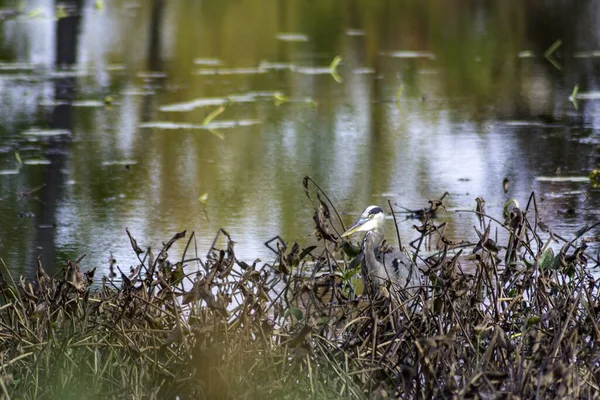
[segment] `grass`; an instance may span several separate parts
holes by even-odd
[[[444,224],[436,224],[435,213],[443,209],[442,198],[419,212],[421,237],[411,244],[418,263],[426,276],[422,290],[409,303],[399,305],[380,297],[365,301],[355,292],[355,266],[342,250],[357,251],[338,239],[339,217],[318,187],[314,196],[309,189],[311,180],[305,180],[305,189],[315,207],[315,244],[304,249],[278,241],[274,265],[248,264],[237,259],[227,232],[228,245],[223,249],[212,248],[205,259],[196,256],[173,261],[166,254],[176,241],[186,240],[186,232],[177,233],[154,257],[129,237],[140,262],[137,268],[121,276],[118,284],[103,276],[101,285],[93,285],[93,272],[81,273],[78,261],[68,263],[61,276],[49,277],[40,266],[35,282],[0,280],[0,395],[4,398],[47,399],[90,398],[196,398],[200,399],[259,398],[289,399],[322,398],[454,398],[595,397],[599,387],[600,343],[598,281],[587,271],[585,229],[569,242],[540,227],[533,195],[525,208],[507,210],[506,221],[497,221],[478,209],[480,243],[454,243],[444,235]],[[499,244],[489,233],[503,229],[505,241]],[[183,266],[198,263],[198,273],[185,275]],[[186,251],[194,244],[194,233],[187,237]],[[421,255],[425,246],[434,251],[427,257]]]

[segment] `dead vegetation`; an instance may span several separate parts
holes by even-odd
[[[598,282],[586,270],[593,262],[586,253],[585,228],[568,243],[541,229],[533,195],[524,210],[514,208],[505,221],[498,221],[477,210],[480,220],[479,243],[457,243],[444,236],[444,227],[431,217],[444,208],[441,199],[429,203],[436,210],[424,210],[417,229],[421,236],[410,246],[427,279],[409,309],[407,304],[390,310],[377,301],[365,302],[356,292],[359,267],[347,255],[361,250],[338,239],[343,223],[322,191],[310,195],[308,178],[304,185],[315,206],[316,244],[303,249],[275,240],[269,244],[276,253],[274,264],[248,263],[236,259],[233,243],[223,230],[227,243],[224,249],[212,248],[204,260],[197,256],[186,258],[195,240],[192,232],[181,260],[170,261],[167,253],[176,241],[185,239],[185,231],[176,235],[154,256],[150,250],[143,251],[130,235],[131,244],[140,264],[114,282],[106,277],[93,286],[94,272],[82,274],[78,261],[69,263],[60,277],[48,277],[40,266],[35,282],[0,280],[0,392],[3,398],[179,398],[184,399],[295,398],[591,398],[598,394],[600,349]],[[492,237],[496,229],[505,230],[505,244]],[[425,244],[437,251],[427,257],[420,255]],[[185,271],[197,263],[199,272],[188,275]]]

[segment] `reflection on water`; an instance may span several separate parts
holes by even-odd
[[[206,252],[219,226],[227,229],[237,243],[236,254],[249,260],[272,257],[263,243],[278,233],[288,241],[305,241],[312,232],[312,208],[304,196],[300,180],[308,174],[326,190],[343,213],[355,213],[372,203],[392,202],[413,209],[448,191],[447,234],[457,240],[473,237],[474,216],[453,211],[475,208],[475,197],[484,197],[488,213],[500,218],[507,196],[525,203],[532,189],[538,194],[542,219],[554,230],[567,237],[583,225],[596,219],[600,195],[586,180],[543,180],[536,177],[584,176],[598,164],[600,109],[596,99],[598,58],[598,4],[591,2],[493,2],[347,1],[193,1],[189,0],[128,2],[107,1],[104,8],[96,8],[94,1],[66,1],[66,17],[45,0],[30,1],[24,9],[17,0],[1,3],[8,12],[1,14],[0,69],[0,256],[12,270],[29,274],[39,254],[46,265],[88,253],[84,266],[106,269],[111,252],[123,268],[136,262],[124,232],[127,226],[142,246],[158,246],[178,230],[196,230],[200,254]],[[400,233],[407,239],[417,236],[410,221],[400,223]],[[560,38],[561,42],[549,63],[543,52]],[[334,72],[328,67],[338,54],[343,60]],[[577,107],[569,98],[578,84]],[[510,181],[507,195],[501,185],[505,177]]]

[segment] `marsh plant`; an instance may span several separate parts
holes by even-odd
[[[585,252],[589,226],[567,241],[540,225],[533,194],[525,208],[512,207],[503,222],[486,215],[478,200],[478,243],[450,240],[434,216],[444,211],[443,196],[415,214],[420,237],[407,247],[426,277],[421,289],[401,304],[387,301],[385,293],[360,294],[360,248],[339,239],[344,224],[325,194],[308,177],[303,184],[314,208],[315,240],[307,247],[286,244],[280,237],[266,244],[275,251],[274,263],[247,263],[236,258],[233,242],[225,231],[219,231],[224,248],[217,248],[217,239],[206,256],[190,255],[195,246],[194,233],[179,232],[156,253],[142,249],[130,234],[130,241],[140,263],[126,272],[111,264],[115,274],[97,279],[93,272],[81,273],[82,260],[70,261],[59,276],[49,277],[40,263],[35,281],[13,280],[6,274],[0,281],[0,393],[5,398],[57,399],[74,398],[214,399],[265,398],[469,398],[594,397],[598,393],[600,353],[598,282],[587,270],[595,261]],[[177,241],[186,241],[182,258],[172,261],[168,253]]]

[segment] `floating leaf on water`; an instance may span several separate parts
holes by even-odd
[[[199,196],[198,201],[203,204],[206,204],[208,200],[208,192],[207,194],[206,192]]]
[[[579,85],[575,85],[573,89],[572,93],[569,97],[569,102],[570,100],[573,104],[576,110],[578,110],[578,105],[577,96],[579,89]]]
[[[15,152],[15,157],[18,163],[19,164],[23,164],[22,160],[20,156],[19,152]]]
[[[279,70],[277,71],[286,70],[292,70],[295,68],[294,64],[282,62],[277,62],[261,61],[259,64],[259,68],[267,70]]]
[[[560,71],[562,68],[561,64],[555,59],[554,54],[557,49],[562,45],[562,40],[558,39],[545,51],[544,55],[547,60],[556,68]]]
[[[71,132],[69,130],[59,129],[48,129],[44,130],[40,129],[31,129],[26,131],[22,132],[22,135],[40,137],[53,137],[67,135],[71,135]]]
[[[403,90],[403,86],[404,85],[400,84],[396,92],[395,100],[396,100],[395,102],[398,109],[399,110],[401,110],[401,107],[400,100],[402,96]]]
[[[31,159],[23,161],[23,164],[28,165],[50,165],[51,163],[51,161],[50,160],[42,159]]]
[[[531,58],[535,57],[534,53],[533,52],[529,50],[527,50],[519,52],[517,56],[520,58]]]
[[[353,70],[352,69],[352,73],[356,75],[364,75],[373,74],[377,71],[373,68],[369,67],[360,67]]]
[[[108,160],[110,161],[106,161],[102,162],[102,165],[105,166],[116,166],[114,165],[122,166],[133,165],[137,164],[137,161],[133,160]]]
[[[600,51],[596,50],[595,51],[577,52],[576,51],[573,55],[574,58],[595,58],[600,57]]]
[[[302,101],[306,104],[312,107],[316,107],[318,104],[314,99],[310,97],[307,97]]]
[[[89,74],[88,72],[82,69],[73,69],[71,70],[52,71],[49,75],[53,78],[80,78],[88,76]]]
[[[207,125],[214,119],[219,115],[225,111],[225,106],[223,105],[222,105],[216,109],[217,110],[212,111],[209,115],[205,117],[202,124],[206,126]]]
[[[218,106],[230,103],[249,103],[254,102],[259,98],[271,98],[275,92],[270,92],[266,91],[262,92],[257,91],[255,92],[250,92],[235,94],[226,97],[211,97],[194,99],[190,101],[166,105],[159,107],[159,110],[165,112],[184,112],[191,111],[197,108],[212,106]]]
[[[565,182],[582,183],[589,182],[590,178],[589,177],[581,176],[540,176],[535,178],[536,181],[543,182],[554,182],[556,183]]]
[[[347,29],[346,31],[346,35],[351,36],[364,36],[365,34],[364,30],[358,29]]]
[[[572,92],[571,97],[574,98],[577,96],[579,89],[579,85],[575,85]]]
[[[121,64],[111,64],[106,66],[105,71],[109,72],[118,71],[123,71],[125,70],[125,66]]]
[[[197,70],[194,74],[201,75],[249,75],[264,74],[268,72],[268,70],[257,67],[249,67],[247,68],[228,68],[230,69],[222,68],[206,68]]]
[[[336,56],[335,56],[330,65],[329,68],[333,71],[337,70],[338,67],[342,60],[342,57],[338,55]]]
[[[103,11],[104,9],[104,0],[96,0],[95,3],[95,9],[99,11]]]
[[[28,12],[27,16],[30,18],[40,18],[45,16],[43,9],[41,7],[37,7]]]
[[[309,41],[309,37],[307,35],[300,33],[279,33],[274,37],[278,40],[288,42],[305,42]]]
[[[227,103],[227,100],[224,98],[214,97],[216,98],[200,98],[196,99],[186,102],[176,103],[159,107],[159,110],[165,112],[184,112],[191,111],[197,108],[209,106],[217,106],[222,105]]]
[[[83,107],[96,108],[103,107],[104,103],[100,101],[96,100],[78,100],[80,101],[75,101],[71,103],[71,106],[76,107]]]
[[[227,97],[227,102],[230,103],[248,103],[255,102],[258,96],[257,96],[256,92],[249,92],[247,93],[237,94],[233,94]]]
[[[20,63],[0,62],[0,71],[32,71],[36,68],[33,64],[25,63]]]
[[[273,96],[275,100],[275,105],[278,106],[279,106],[289,100],[288,99],[288,98],[280,92],[276,92]]]
[[[67,10],[66,12],[65,7],[63,4],[58,4],[56,8],[56,19],[60,19],[65,18],[68,16]]]
[[[554,124],[546,123],[538,121],[513,120],[512,120],[508,120],[510,121],[504,121],[505,125],[518,127],[521,126],[529,126],[545,128],[559,127],[562,125],[558,124]]]
[[[206,129],[222,129],[238,127],[242,127],[256,125],[261,123],[261,121],[255,120],[251,120],[234,120],[214,121],[210,123],[200,126]]]
[[[409,59],[424,58],[434,60],[435,56],[433,53],[425,51],[391,51],[389,52],[382,52],[381,54],[388,57],[395,58]]]
[[[590,92],[583,92],[579,93],[579,92],[573,97],[577,99],[593,100],[600,99],[600,91],[594,91]]]
[[[544,56],[547,58],[553,55],[553,54],[562,44],[562,40],[558,39],[545,51]]]
[[[144,72],[140,72],[136,75],[141,78],[147,78],[151,79],[162,78],[168,77],[167,76],[166,72],[158,71],[148,71]]]
[[[297,67],[293,69],[293,71],[301,74],[310,75],[318,75],[331,74],[331,72],[330,68],[326,67]]]
[[[183,123],[167,121],[153,121],[142,123],[138,126],[141,128],[149,128],[169,130],[198,130],[202,129],[207,130],[222,129],[255,125],[261,123],[261,121],[255,120],[226,120],[224,121],[214,121],[208,124],[204,125],[188,123]]]
[[[123,96],[151,96],[155,94],[155,92],[151,90],[133,89],[128,89],[130,90],[125,90],[120,94]]]
[[[332,61],[329,67],[330,73],[334,79],[337,83],[341,83],[342,82],[342,78],[340,76],[337,71],[338,67],[342,60],[341,56],[337,55]]]
[[[596,182],[600,181],[600,171],[599,169],[595,169],[591,171],[588,176],[590,180]]]
[[[196,65],[213,66],[217,66],[222,65],[222,64],[221,60],[214,58],[197,58],[192,62]]]
[[[214,129],[208,129],[208,131],[222,140],[224,140],[225,137],[224,134]]]
[[[204,126],[196,124],[186,123],[182,123],[166,121],[152,121],[148,122],[140,123],[139,128],[150,128],[170,130],[187,129],[207,129]]]

